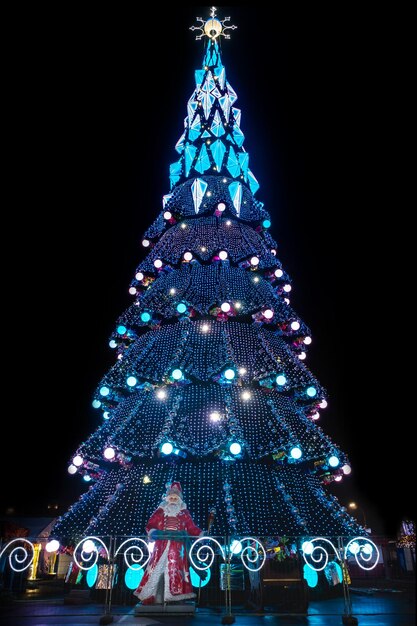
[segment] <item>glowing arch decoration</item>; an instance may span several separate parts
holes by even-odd
[[[266,553],[264,548],[259,540],[251,537],[244,537],[238,541],[242,548],[238,550],[232,546],[237,544],[232,544],[225,550],[217,540],[212,537],[199,537],[191,546],[189,553],[189,557],[192,565],[195,570],[209,570],[214,561],[216,545],[222,557],[225,562],[230,560],[233,556],[239,556],[245,568],[251,572],[259,571],[264,565],[266,558]],[[213,548],[211,543],[215,544]],[[248,542],[245,546],[245,542]]]
[[[361,569],[368,570],[372,570],[377,564],[379,560],[379,551],[375,543],[368,538],[360,537],[355,537],[349,541],[345,548],[344,557],[346,559],[351,555],[353,555],[357,563]]]
[[[218,548],[224,560],[226,559],[224,549],[218,541],[212,537],[200,537],[192,543],[189,552],[189,556],[193,569],[203,571],[209,569],[213,563],[215,555],[214,547],[210,543],[214,543]],[[198,558],[198,563],[194,560]]]
[[[35,553],[35,547],[30,541],[24,538],[16,538],[7,543],[0,552],[0,559],[13,544],[26,544],[24,545],[15,545],[8,555],[8,561],[10,566],[13,571],[18,572],[24,571],[30,567],[33,561]]]
[[[334,554],[337,559],[342,563],[353,555],[357,564],[361,569],[368,571],[372,570],[378,562],[379,558],[379,551],[374,542],[367,537],[356,537],[350,540],[344,548],[338,549],[327,537],[318,537],[304,541],[301,548],[305,563],[311,568],[316,571],[323,571],[328,564],[330,555]]]
[[[100,552],[105,554],[108,560],[109,558],[109,553],[106,545],[100,538],[93,536],[88,536],[80,541],[74,549],[73,558],[78,567],[84,571],[88,571],[96,565]],[[97,544],[100,544],[100,550],[98,549]]]
[[[151,552],[150,544],[149,544],[141,538],[137,537],[132,537],[122,542],[115,552],[115,557],[120,553],[122,553],[126,564],[129,570],[138,571],[143,570],[150,558]],[[132,544],[125,548],[122,552],[122,548],[128,544]],[[153,542],[151,542],[152,546]]]
[[[241,553],[241,559],[243,564],[245,568],[252,572],[259,571],[263,566],[265,562],[266,558],[266,552],[262,544],[256,539],[249,537],[245,537],[239,541],[243,545],[247,541],[249,542],[243,549]]]

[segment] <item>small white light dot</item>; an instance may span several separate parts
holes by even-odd
[[[300,329],[300,323],[298,321],[294,321],[292,322],[291,323],[291,329],[295,331]]]
[[[191,252],[185,252],[183,256],[184,258],[184,260],[188,261],[192,260],[193,256]]]
[[[160,259],[156,259],[154,262],[155,269],[156,268],[158,269],[161,268],[163,263],[162,262]]]
[[[289,293],[290,292],[292,288],[290,284],[285,284],[283,288],[283,290],[287,293]]]
[[[323,409],[327,407],[328,405],[327,401],[324,399],[320,402],[319,406]]]
[[[229,312],[231,308],[229,303],[225,302],[221,304],[221,310],[224,312]]]
[[[226,207],[225,203],[222,202],[217,205],[217,209],[221,212],[223,212],[226,208]]]
[[[230,226],[232,222],[229,220],[227,220],[226,223],[227,226]]]
[[[143,239],[142,242],[143,247],[149,247],[150,243],[150,241],[146,239]]]
[[[251,399],[251,393],[247,391],[243,391],[245,392],[242,392],[241,397],[243,400],[247,401]]]
[[[163,389],[159,389],[156,394],[157,398],[160,399],[165,399],[167,396],[167,394],[165,390]]]
[[[171,288],[169,292],[171,295],[175,295],[176,294],[176,290],[175,288]]]
[[[306,358],[306,354],[303,350],[298,356],[299,359],[301,360],[305,360]]]
[[[135,277],[138,281],[142,281],[144,277],[144,274],[141,272],[137,272],[139,273],[136,273]]]
[[[134,295],[138,292],[137,291],[135,287],[130,287],[129,290],[129,294]]]
[[[243,376],[243,374],[244,376],[247,372],[246,368],[242,367],[240,368],[239,369],[239,374]]]
[[[173,217],[172,216],[171,212],[167,211],[165,211],[163,215],[163,216],[165,220],[169,220]]]
[[[273,318],[274,314],[273,310],[269,309],[265,309],[267,310],[263,311],[263,316],[268,320]]]
[[[228,257],[228,252],[223,250],[219,252],[219,258],[222,260],[226,260]]]
[[[72,462],[74,466],[79,467],[83,464],[83,459],[80,455],[76,455],[73,459]]]
[[[250,262],[252,266],[257,266],[259,263],[259,258],[255,256],[250,259]]]
[[[282,269],[278,268],[274,273],[277,278],[278,276],[278,278],[283,276],[283,272]]]
[[[306,345],[310,345],[312,342],[312,338],[310,336],[306,336],[303,341]]]
[[[203,333],[207,333],[209,330],[209,325],[207,324],[203,324],[201,328],[201,330]]]
[[[187,228],[187,224],[186,223],[182,223],[181,226],[182,230],[183,229]]]
[[[221,416],[219,412],[215,411],[213,411],[210,415],[210,420],[214,422],[217,422],[221,420]]]

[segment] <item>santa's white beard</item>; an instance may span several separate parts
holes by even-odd
[[[184,502],[180,501],[176,503],[163,502],[161,505],[162,510],[163,509],[165,515],[168,516],[177,516],[179,512],[185,508]]]

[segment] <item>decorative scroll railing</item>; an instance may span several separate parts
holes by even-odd
[[[341,564],[353,559],[361,569],[371,571],[377,564],[381,555],[377,545],[368,537],[306,537],[295,539],[294,544],[308,566],[318,572],[325,568],[330,558],[337,559]],[[73,560],[81,570],[88,571],[95,567],[99,562],[113,561],[121,556],[127,569],[136,572],[144,570],[152,553],[153,543],[141,537],[127,537],[104,538],[88,535],[77,542],[72,555]],[[199,538],[192,543],[188,553],[191,567],[200,571],[209,570],[216,556],[225,563],[241,561],[242,565],[250,572],[256,572],[262,569],[268,557],[266,542],[256,537],[234,537],[232,541],[225,538],[208,536]],[[32,565],[35,551],[34,543],[26,538],[15,538],[0,545],[0,559],[6,559],[7,564],[16,572],[23,572]],[[42,549],[48,550],[48,545],[43,538]]]

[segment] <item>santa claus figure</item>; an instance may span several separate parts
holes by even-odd
[[[155,542],[153,551],[140,585],[134,592],[143,604],[159,604],[170,602],[181,601],[194,598],[190,577],[186,542],[188,537],[196,537],[204,535],[202,530],[195,525],[183,500],[180,482],[172,482],[162,502],[150,518],[146,527],[146,531],[150,540]]]

